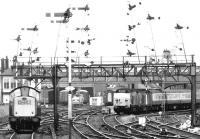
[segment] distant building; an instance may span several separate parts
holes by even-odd
[[[10,91],[11,91],[15,88],[19,86],[21,86],[21,82],[15,79],[14,80],[14,76],[15,72],[11,69],[6,69],[1,75],[1,102],[5,103],[9,103],[9,95]]]
[[[9,61],[8,57],[4,58],[1,58],[0,63],[0,75],[7,69],[9,68]],[[1,75],[0,78],[0,103],[4,102],[3,101],[3,96],[2,92],[3,88],[3,79]]]

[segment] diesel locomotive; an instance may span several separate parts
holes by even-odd
[[[142,89],[137,89],[119,88],[121,89],[117,89],[115,93],[113,98],[114,110],[117,114],[124,113],[126,113],[131,114],[129,113],[138,114],[152,112],[162,111],[164,107],[166,111],[168,110],[172,111],[175,110],[179,110],[190,109],[191,107],[191,90],[189,89],[169,90],[165,90],[165,92],[161,91],[161,89],[148,89],[150,90]],[[200,105],[200,91],[198,88],[197,91],[196,106],[199,107]]]
[[[9,123],[12,129],[16,132],[32,132],[38,129],[40,125],[41,115],[41,108],[39,100],[39,94],[40,92],[34,88],[26,86],[22,86],[14,89],[10,92],[9,114]]]

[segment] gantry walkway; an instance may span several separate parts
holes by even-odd
[[[178,83],[189,82],[188,78],[191,74],[192,67],[195,67],[195,71],[196,75],[200,75],[200,67],[196,65],[194,61],[192,55],[186,64],[185,60],[173,61],[160,61],[158,62],[150,61],[150,58],[145,56],[140,58],[140,62],[137,61],[138,57],[131,57],[125,56],[123,57],[97,57],[93,58],[89,57],[79,58],[81,57],[72,58],[73,60],[71,65],[72,67],[72,82],[77,83],[83,82],[86,83],[96,82],[100,83],[111,82],[140,82],[146,80],[153,82],[163,82]],[[16,71],[16,78],[20,79],[52,79],[53,73],[55,66],[58,68],[57,74],[58,78],[62,78],[61,81],[67,81],[68,75],[68,63],[67,58],[61,57],[55,58],[57,59],[51,58],[40,58],[40,61],[28,62],[24,62],[25,58],[18,59],[18,64],[15,63],[12,68]],[[198,78],[196,82],[200,82]]]

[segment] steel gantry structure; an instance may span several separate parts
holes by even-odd
[[[94,59],[89,59],[88,61],[80,60],[82,58],[77,58],[78,60],[71,65],[72,69],[72,84],[79,83],[87,83],[96,82],[100,83],[117,82],[125,82],[130,83],[146,81],[150,82],[159,83],[172,83],[174,84],[187,83],[191,84],[191,103],[192,107],[191,114],[191,125],[196,127],[198,119],[196,119],[196,84],[200,81],[196,80],[196,75],[200,75],[200,69],[194,61],[194,56],[191,56],[191,60],[184,63],[182,62],[166,62],[160,63],[162,62],[156,63],[148,62],[148,57],[145,56],[143,62],[138,63],[134,61],[134,57],[122,57],[116,61],[114,57],[112,61],[103,61],[104,57],[99,58],[100,60],[98,61]],[[29,80],[40,79],[47,82],[52,81],[54,82],[51,84],[58,84],[64,82],[67,84],[68,78],[68,61],[57,60],[57,64],[51,64],[51,62],[47,63],[48,62],[35,63],[27,65],[23,62],[23,63],[18,62],[12,68],[16,71],[16,79],[27,79]],[[56,83],[55,83],[55,79],[52,78],[56,78]]]
[[[111,61],[102,60],[105,58],[101,57],[98,59],[87,58],[87,60],[79,60],[82,58],[78,58],[78,62],[72,62],[72,83],[88,82],[86,83],[93,82],[139,82],[147,77],[149,81],[156,82],[161,82],[163,74],[166,78],[166,82],[178,83],[183,82],[189,82],[181,77],[190,77],[191,65],[195,64],[191,59],[191,63],[152,63],[148,62],[148,57],[143,57],[144,60],[139,63],[132,57],[116,57],[119,59],[115,60],[115,56]],[[31,79],[51,79],[53,74],[52,73],[52,69],[54,66],[51,57],[44,62],[37,62],[29,65],[24,62],[18,62],[17,67],[14,63],[13,69],[17,68],[16,73],[16,78]],[[56,64],[59,68],[58,73],[58,78],[68,78],[68,62],[66,62],[65,58],[58,58]],[[196,73],[199,74],[200,72],[199,67],[195,66],[196,68]]]

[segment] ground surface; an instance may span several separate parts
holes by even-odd
[[[9,112],[9,108],[8,105],[0,105],[0,117],[3,117],[8,116]]]

